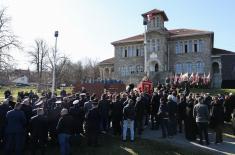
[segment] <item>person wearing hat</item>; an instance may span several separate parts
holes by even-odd
[[[79,126],[81,123],[80,112],[81,114],[79,106],[79,100],[75,100],[73,101],[73,105],[71,108],[70,106],[69,113],[73,118],[74,120],[74,133],[77,137],[80,133]]]
[[[30,142],[29,141],[29,134],[28,136],[29,130],[29,122],[32,116],[33,116],[33,112],[32,107],[30,104],[30,100],[29,98],[25,98],[21,103],[22,104],[21,109],[24,113],[26,117],[26,143]]]
[[[22,104],[17,103],[14,108],[14,109],[7,112],[6,117],[5,138],[6,136],[5,149],[5,154],[8,155],[14,152],[18,155],[22,155],[25,142],[25,132],[26,118],[24,112],[20,110],[22,105]]]
[[[45,153],[45,147],[47,142],[48,136],[48,121],[44,114],[44,112],[43,108],[39,108],[38,107],[36,116],[31,117],[30,122],[30,128],[31,142],[32,148],[31,146],[31,151],[32,155],[34,155],[36,153],[37,149],[39,149],[42,155],[46,154]]]
[[[1,145],[4,139],[3,140],[4,131],[6,120],[6,116],[7,112],[11,110],[12,109],[9,105],[9,101],[10,100],[6,99],[1,103],[3,104],[0,104],[0,145]]]
[[[95,99],[92,103],[92,107],[88,112],[86,116],[87,130],[88,142],[88,146],[97,146],[98,144],[98,136],[100,129],[99,131],[100,127],[100,113],[98,107],[98,101],[96,100]]]
[[[74,124],[73,117],[68,113],[68,109],[63,108],[61,111],[61,116],[59,120],[56,128],[57,130],[59,143],[60,145],[60,149],[61,155],[67,155],[71,154],[70,143],[70,138],[73,133],[73,126],[74,128],[73,122]]]

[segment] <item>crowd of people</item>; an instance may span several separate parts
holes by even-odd
[[[104,92],[99,99],[95,94],[91,94],[84,88],[79,92],[75,94],[67,94],[64,89],[59,96],[49,93],[43,93],[41,97],[32,92],[28,93],[22,92],[18,94],[17,102],[14,101],[10,91],[5,91],[5,99],[0,106],[0,142],[6,155],[13,153],[19,155],[23,154],[25,146],[29,146],[32,155],[39,151],[44,154],[49,143],[57,145],[59,143],[61,155],[66,155],[71,154],[70,143],[70,137],[77,137],[78,142],[81,135],[87,137],[87,146],[98,146],[100,137],[104,134],[113,134],[121,137],[122,141],[127,141],[127,137],[130,137],[130,141],[134,143],[136,135],[141,135],[148,126],[153,130],[161,130],[162,136],[158,138],[172,138],[177,134],[185,134],[185,138],[191,141],[195,141],[199,136],[199,143],[209,145],[208,130],[209,125],[215,132],[215,143],[223,143],[222,137],[224,121],[230,122],[231,121],[235,123],[235,96],[232,94],[211,96],[207,93],[191,93],[187,87],[182,90],[168,84],[166,85],[159,84],[152,95],[145,92],[140,92],[134,89],[118,93]]]

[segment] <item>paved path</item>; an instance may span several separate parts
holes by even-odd
[[[210,133],[209,134],[210,143],[212,143],[208,146],[202,145],[200,145],[196,142],[190,142],[185,139],[184,134],[178,134],[172,138],[168,138],[164,139],[160,138],[161,136],[161,130],[151,130],[147,128],[144,131],[142,136],[140,137],[146,139],[154,140],[166,143],[170,143],[172,145],[176,145],[176,146],[184,148],[187,147],[191,148],[195,150],[199,149],[207,151],[209,151],[214,154],[223,155],[235,155],[235,139],[231,138],[224,138],[224,142],[220,144],[214,144],[214,134]]]

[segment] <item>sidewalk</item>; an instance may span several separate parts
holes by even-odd
[[[196,140],[196,142],[191,142],[185,139],[184,134],[185,133],[178,134],[172,138],[168,138],[164,139],[158,138],[161,137],[161,129],[157,130],[151,130],[148,128],[146,128],[143,133],[141,137],[142,138],[146,139],[155,140],[161,142],[167,143],[173,145],[184,148],[187,147],[191,148],[195,150],[199,149],[211,152],[212,154],[225,155],[235,155],[235,139],[233,138],[224,138],[224,142],[220,144],[214,144],[214,135],[213,133],[209,133],[210,144],[209,146],[203,145],[198,144]]]

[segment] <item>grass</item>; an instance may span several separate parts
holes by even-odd
[[[207,152],[203,152],[199,150],[192,151],[190,148],[180,148],[167,144],[160,143],[155,141],[142,139],[138,139],[134,142],[122,142],[119,137],[116,137],[108,135],[102,135],[99,139],[100,146],[98,147],[88,147],[86,144],[86,140],[85,138],[81,138],[79,144],[78,141],[74,142],[73,141],[72,150],[72,154],[76,155],[80,154],[85,155],[192,155],[196,154],[205,155],[209,155],[209,153]],[[53,147],[49,147],[46,151],[46,155],[59,155],[59,149],[58,145]],[[26,155],[29,153],[27,151]],[[0,153],[1,155],[1,150]]]
[[[2,86],[4,87],[0,87],[0,100],[3,100],[4,98],[4,93],[6,90],[10,90],[12,94],[15,99],[17,98],[18,92],[24,91],[25,92],[30,92],[31,89],[33,92],[37,92],[37,91],[36,87],[32,86],[24,86],[26,87],[20,86],[22,87],[18,86],[20,87],[16,86]],[[67,93],[71,93],[73,88],[71,87],[65,87],[65,89]],[[61,89],[57,89],[56,92],[58,94],[60,94]],[[37,94],[40,95],[40,94],[41,93]]]

